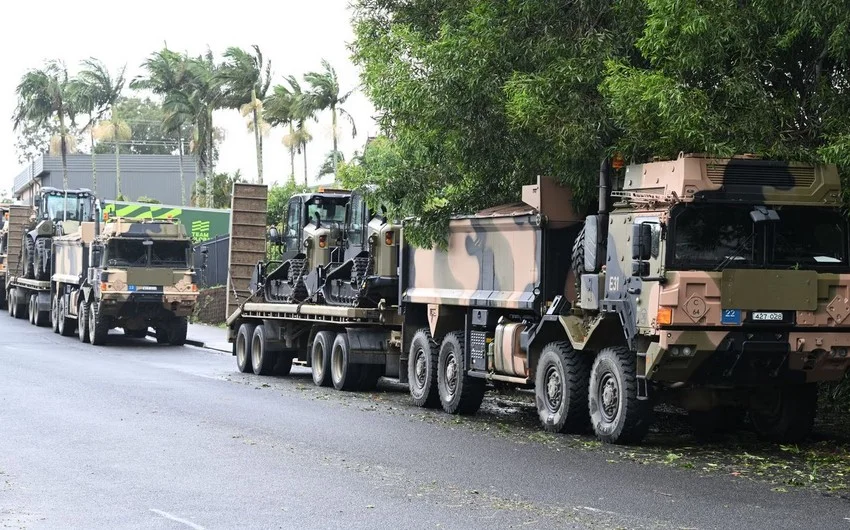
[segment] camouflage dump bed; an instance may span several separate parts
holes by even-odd
[[[446,250],[404,247],[402,259],[402,301],[406,303],[441,304],[469,307],[496,308],[541,311],[555,296],[567,294],[572,290],[572,282],[568,281],[570,249],[580,227],[580,219],[572,208],[571,194],[549,178],[541,178],[536,185],[524,186],[523,203],[500,206],[482,211],[472,216],[460,217],[450,221],[448,243]]]

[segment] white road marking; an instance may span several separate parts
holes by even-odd
[[[174,521],[185,525],[196,530],[205,530],[203,527],[185,519],[180,518],[166,512],[156,509],[152,508],[149,510],[161,516]]]

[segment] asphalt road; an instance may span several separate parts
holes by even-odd
[[[93,347],[1,315],[0,328],[0,527],[23,528],[756,528],[850,528],[850,501],[799,490],[776,494],[767,484],[724,476],[704,476],[696,472],[652,464],[612,463],[602,454],[498,435],[476,423],[448,421],[445,415],[411,407],[400,389],[374,394],[346,394],[314,387],[304,368],[288,378],[263,378],[238,374],[232,356],[191,347],[177,348],[117,336],[109,347]]]

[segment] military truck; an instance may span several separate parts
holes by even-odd
[[[435,387],[443,408],[452,413],[474,412],[480,405],[486,379],[533,387],[541,424],[549,432],[580,431],[589,423],[600,440],[613,443],[641,441],[651,424],[653,404],[661,400],[677,403],[708,421],[719,422],[748,412],[754,430],[765,439],[794,442],[810,432],[816,409],[817,383],[842,379],[850,366],[850,271],[847,218],[841,212],[840,184],[836,168],[739,157],[721,160],[684,154],[677,159],[632,165],[614,172],[606,159],[600,171],[599,212],[585,217],[573,210],[569,191],[546,179],[523,189],[523,204],[495,209],[452,221],[447,251],[405,248],[401,264],[405,327],[422,325],[410,344],[411,395],[433,398]]]
[[[0,290],[0,309],[6,309],[6,293],[5,289],[6,275],[6,264],[8,241],[8,216],[9,208],[5,206],[0,206],[0,282],[5,287]]]
[[[189,264],[191,248],[191,241],[182,225],[171,220],[109,218],[101,225],[99,215],[95,222],[83,222],[76,232],[53,238],[55,269],[51,278],[51,312],[54,331],[67,336],[76,333],[80,341],[98,345],[106,344],[110,328],[122,327],[126,336],[139,338],[145,337],[152,326],[157,342],[180,346],[186,342],[187,318],[194,309],[198,294],[193,271]]]
[[[49,323],[50,297],[50,281],[26,278],[23,273],[24,267],[22,260],[25,232],[31,223],[32,207],[24,205],[9,205],[4,229],[6,233],[6,248],[5,263],[6,273],[2,296],[6,303],[9,315],[14,318],[23,318],[28,317],[30,322],[36,325],[42,326]]]
[[[89,189],[62,190],[46,186],[40,190],[32,210],[32,215],[24,230],[21,261],[23,279],[48,280],[52,269],[52,255],[51,240],[55,236],[74,232],[82,221],[93,222],[95,197]]]
[[[374,388],[380,376],[405,377],[407,372],[400,370],[401,320],[396,307],[397,290],[389,290],[390,301],[375,298],[385,286],[383,279],[393,276],[398,252],[398,226],[369,211],[361,192],[352,193],[350,202],[336,214],[340,252],[333,256],[330,251],[310,262],[316,265],[316,295],[297,303],[279,296],[279,279],[261,272],[270,268],[265,262],[266,246],[265,214],[267,187],[258,185],[237,183],[234,187],[231,225],[230,275],[228,289],[228,337],[241,372],[289,374],[293,363],[311,366],[314,384],[345,390]],[[289,248],[297,244],[291,228],[304,226],[303,214],[291,204],[283,232],[290,237]],[[328,278],[337,285],[329,290],[321,290]],[[324,249],[319,239],[310,249]],[[311,237],[311,230],[304,230],[305,238]],[[272,232],[270,239],[275,243],[278,239]]]

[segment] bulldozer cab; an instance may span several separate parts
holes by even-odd
[[[349,200],[349,195],[341,193],[325,194],[299,194],[294,196],[289,200],[286,217],[280,242],[283,246],[283,254],[294,256],[302,250],[303,229],[310,224],[340,230],[345,220],[346,206]]]

